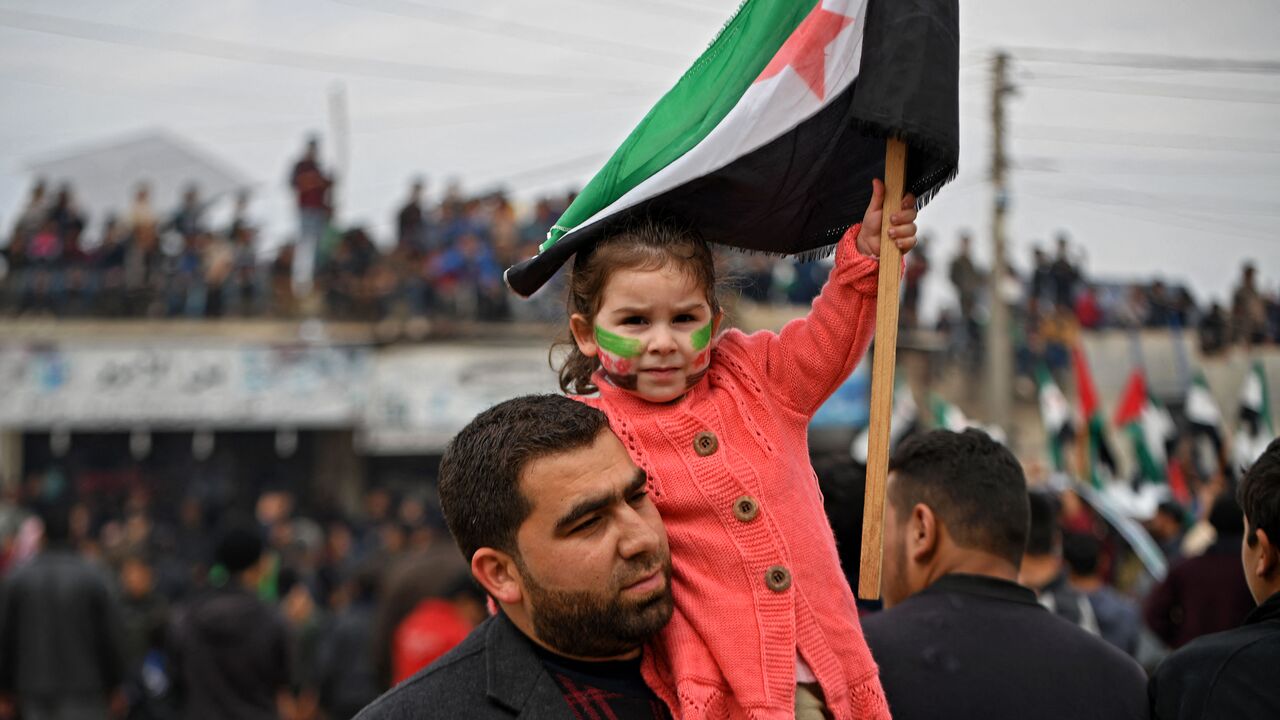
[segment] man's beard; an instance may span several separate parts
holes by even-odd
[[[530,600],[530,613],[536,635],[546,645],[564,655],[582,658],[608,658],[623,655],[636,649],[667,624],[674,610],[670,587],[671,565],[669,557],[664,563],[652,555],[632,562],[618,572],[604,591],[569,591],[548,589],[541,585],[520,560],[516,559]],[[622,597],[621,589],[646,577],[659,567],[665,580],[664,588],[648,596],[636,599]]]

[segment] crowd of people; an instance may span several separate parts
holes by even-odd
[[[367,491],[358,517],[301,507],[289,490],[267,489],[249,506],[216,507],[189,496],[174,506],[160,501],[154,489],[141,484],[104,493],[58,482],[58,473],[36,474],[0,503],[0,689],[0,718],[72,717],[100,715],[41,715],[31,709],[66,698],[112,709],[117,718],[263,718],[251,704],[237,707],[234,698],[269,698],[279,717],[298,719],[348,718],[389,686],[419,670],[458,642],[485,614],[484,600],[444,529],[436,503],[426,495],[398,496],[383,487]],[[33,578],[58,577],[55,590]],[[230,676],[218,668],[242,667]]]
[[[1069,350],[1081,330],[1118,329],[1173,329],[1197,332],[1201,351],[1208,356],[1235,346],[1250,346],[1280,343],[1280,293],[1264,291],[1254,262],[1244,262],[1229,305],[1197,302],[1189,288],[1156,280],[1133,282],[1103,282],[1087,277],[1081,252],[1065,234],[1058,237],[1053,255],[1034,245],[1031,260],[1025,271],[1008,264],[997,294],[1008,309],[1013,326],[1018,373],[1029,379],[1040,362],[1057,371],[1068,363]],[[972,238],[964,233],[945,271],[957,301],[942,311],[934,327],[947,336],[952,352],[979,367],[984,356],[985,329],[992,299],[990,269],[979,266],[972,254]],[[921,283],[931,270],[925,242],[908,258],[904,284],[903,325],[909,328],[918,326]]]
[[[126,210],[90,219],[77,205],[74,187],[65,184],[55,188],[37,179],[0,252],[0,314],[13,316],[198,318],[321,315],[341,319],[373,320],[397,316],[472,320],[545,319],[546,308],[539,303],[515,305],[501,282],[504,268],[534,253],[552,223],[572,199],[572,194],[544,197],[521,219],[501,190],[469,198],[451,184],[434,204],[427,200],[425,181],[414,180],[394,219],[395,237],[380,245],[365,227],[333,224],[330,192],[335,180],[320,164],[317,141],[311,141],[287,178],[297,203],[298,226],[283,243],[264,243],[250,213],[249,192],[237,193],[230,221],[217,228],[206,219],[210,206],[221,198],[205,196],[196,184],[185,188],[178,208],[155,208],[150,185],[139,183]]]
[[[356,516],[304,505],[289,491],[268,488],[245,506],[211,507],[193,497],[168,505],[140,477],[134,486],[103,488],[37,473],[0,502],[0,717],[52,695],[102,703],[118,718],[224,717],[226,698],[268,698],[275,714],[263,715],[246,705],[235,716],[312,720],[346,718],[459,643],[486,615],[484,596],[449,537],[433,488],[402,496],[380,487],[367,491]],[[1170,564],[1166,579],[1156,582],[1117,530],[1071,490],[1029,492],[1029,530],[1018,550],[1016,578],[1032,599],[1154,673],[1165,653],[1240,624],[1255,606],[1240,566],[1240,546],[1247,527],[1231,486],[1192,510],[1169,501],[1144,523]],[[858,584],[863,467],[847,457],[823,456],[813,458],[847,578],[854,588]],[[907,654],[912,633],[933,632],[928,622],[905,623],[901,631],[863,614],[873,651],[882,643]],[[985,489],[981,498],[953,489],[962,508],[992,507],[989,519],[1001,514],[1000,496]],[[992,626],[1045,638],[1035,616],[1021,620],[995,617]],[[1031,667],[1046,671],[1032,685],[1056,697],[1069,691],[1040,658]],[[994,645],[980,657],[1005,667],[1029,660]],[[1084,633],[1042,646],[1045,656],[1080,650]],[[61,580],[47,597],[26,579],[43,572]],[[905,452],[894,460],[897,475],[924,473]],[[932,442],[972,444],[972,431]],[[886,676],[891,704],[893,683],[919,684],[907,676]],[[887,568],[886,600],[894,600],[896,578]],[[928,433],[918,429],[901,444],[916,447]],[[244,666],[243,674],[228,676],[217,668]],[[888,569],[896,552],[890,538],[885,550]],[[994,630],[984,629],[973,641],[986,643]],[[894,672],[895,662],[880,660],[883,672]],[[956,510],[936,510],[954,524]],[[1112,657],[1105,666],[1130,673]],[[947,472],[969,477],[953,462]],[[947,587],[962,594],[984,590]]]

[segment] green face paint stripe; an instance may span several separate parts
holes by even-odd
[[[709,321],[704,327],[694,332],[691,337],[691,343],[694,350],[700,351],[704,349],[709,345],[711,338],[713,325],[714,321]]]
[[[595,331],[596,342],[602,349],[614,355],[625,358],[638,357],[641,353],[642,343],[638,340],[621,336],[610,332],[596,326]]]

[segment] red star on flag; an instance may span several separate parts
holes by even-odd
[[[854,18],[826,10],[819,3],[803,21],[781,47],[758,78],[756,82],[776,76],[786,67],[792,67],[819,99],[825,99],[825,70],[826,48],[844,28],[853,22]]]

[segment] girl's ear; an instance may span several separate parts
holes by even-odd
[[[596,357],[598,353],[593,324],[581,313],[574,313],[570,318],[570,327],[575,343],[582,354],[587,357]]]
[[[711,335],[713,343],[718,335],[724,318],[724,312],[722,309],[717,311],[713,319],[712,333]]]

